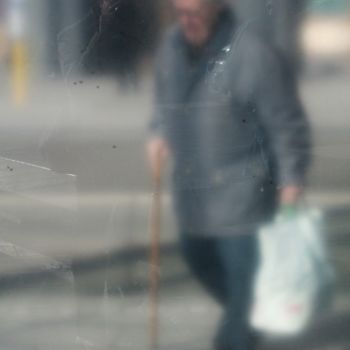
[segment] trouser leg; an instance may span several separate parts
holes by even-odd
[[[223,269],[220,257],[217,253],[216,239],[208,238],[198,238],[183,234],[180,238],[180,247],[185,260],[194,276],[213,297],[218,303],[223,304],[226,302],[227,295],[226,294],[226,284],[224,280]]]
[[[216,346],[218,350],[251,350],[255,349],[255,336],[249,325],[249,315],[252,298],[252,291],[253,279],[258,260],[257,239],[255,235],[242,235],[242,236],[222,238],[218,239],[217,247],[219,256],[220,255],[224,273],[226,285],[227,300],[224,307],[224,314],[215,342]]]

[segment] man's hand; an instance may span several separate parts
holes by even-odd
[[[153,179],[159,179],[160,177],[166,161],[169,156],[169,148],[166,141],[161,137],[157,136],[152,138],[148,141],[147,148],[147,153],[148,161],[151,172]]]
[[[282,187],[280,190],[280,205],[283,206],[288,205],[286,206],[296,205],[298,202],[302,193],[302,189],[300,186],[292,185],[287,185],[289,186]]]

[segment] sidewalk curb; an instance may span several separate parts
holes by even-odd
[[[133,292],[144,290],[148,285],[149,259],[149,247],[146,245],[139,245],[122,250],[118,249],[107,252],[102,252],[95,255],[76,259],[71,259],[67,258],[63,263],[47,268],[41,268],[13,273],[8,273],[0,275],[0,294],[9,291],[37,285],[41,283],[56,285],[61,283],[74,287],[75,279],[78,279],[80,284],[84,286],[85,291],[90,292],[99,289],[107,279],[111,286],[111,290],[121,288],[126,291]],[[184,279],[188,278],[188,272],[181,259],[179,250],[176,240],[172,242],[166,243],[160,245],[161,263],[160,272],[161,280],[164,285],[175,283]],[[350,205],[344,206],[343,205],[330,207],[325,210],[325,218],[328,223],[327,227],[333,231],[330,235],[330,240],[331,244],[343,245],[350,242],[350,235],[347,231],[348,224],[343,225],[338,224],[340,220],[350,218]],[[337,222],[337,225],[332,226],[332,222]]]

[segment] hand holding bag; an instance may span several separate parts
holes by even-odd
[[[259,242],[261,258],[260,265],[257,272],[254,288],[253,305],[251,315],[251,324],[254,328],[265,332],[290,335],[295,334],[305,329],[319,305],[319,299],[323,297],[323,303],[329,299],[331,287],[335,278],[326,251],[324,241],[322,236],[323,220],[322,214],[317,210],[309,209],[305,210],[299,209],[294,215],[287,217],[280,214],[274,222],[262,228],[259,233]]]

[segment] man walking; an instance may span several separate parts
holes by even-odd
[[[279,206],[293,205],[297,202],[304,185],[305,174],[309,159],[310,137],[309,127],[298,98],[294,79],[283,59],[273,49],[249,32],[248,25],[237,25],[232,9],[222,0],[172,0],[178,23],[169,31],[161,47],[156,67],[156,94],[155,111],[151,125],[152,135],[148,144],[149,161],[154,175],[158,172],[159,163],[171,155],[174,164],[172,178],[174,200],[182,251],[193,273],[203,285],[223,307],[224,314],[214,342],[214,350],[255,350],[256,342],[248,321],[252,287],[252,280],[258,261],[256,233],[258,227],[270,219]]]

